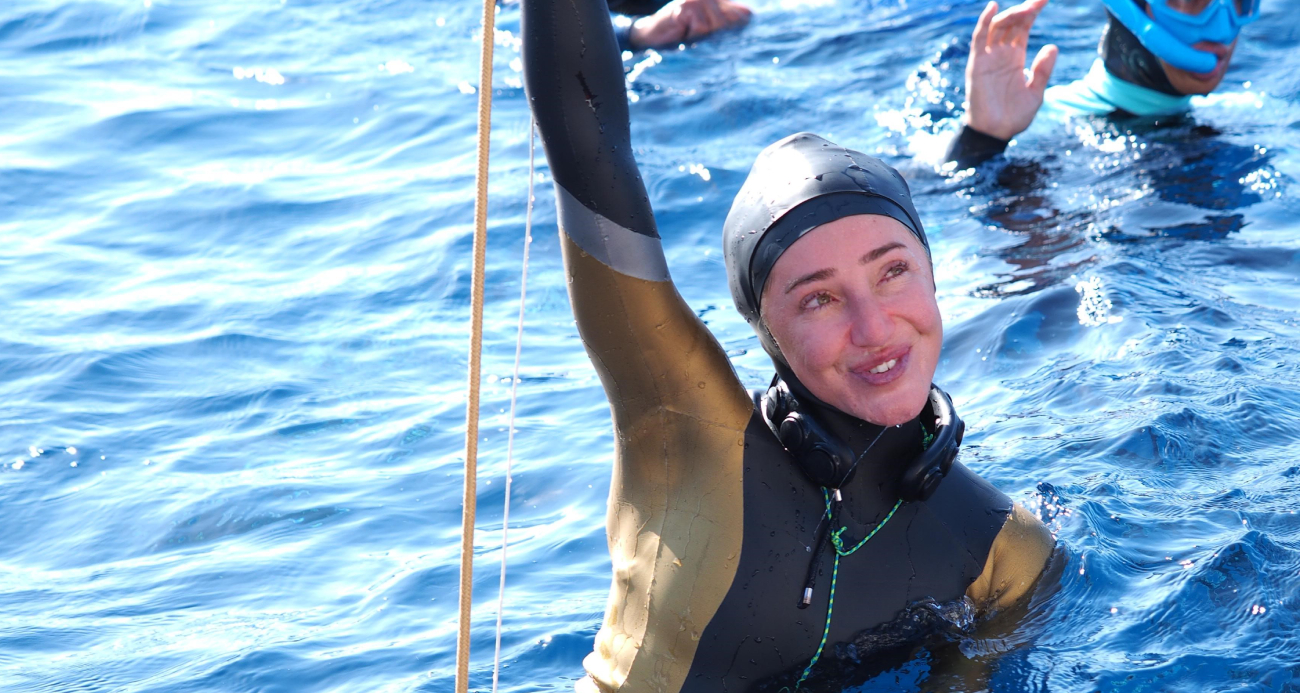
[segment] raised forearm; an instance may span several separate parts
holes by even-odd
[[[945,158],[945,162],[956,162],[958,169],[964,169],[976,166],[1004,152],[1009,142],[981,132],[968,125],[964,125],[950,143]]]
[[[523,47],[526,85],[554,178],[570,298],[580,332],[613,405],[616,423],[626,432],[639,419],[670,405],[699,417],[712,417],[720,409],[746,410],[751,406],[717,343],[679,295],[671,281],[649,201],[632,154],[623,70],[603,0],[523,0]]]
[[[622,65],[605,3],[600,0],[522,0],[523,53],[525,84],[555,182],[585,208],[637,234],[658,238],[649,201],[632,154],[629,129],[629,118]]]

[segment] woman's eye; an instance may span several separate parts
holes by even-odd
[[[893,265],[886,270],[885,276],[887,279],[895,277],[905,273],[908,269],[907,262],[900,262]]]
[[[805,299],[804,304],[804,308],[809,309],[817,309],[832,302],[832,297],[828,294],[824,292],[819,292]]]

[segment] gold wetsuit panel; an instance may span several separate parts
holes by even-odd
[[[570,296],[582,338],[611,402],[615,439],[614,464],[606,525],[614,574],[605,617],[592,653],[583,661],[589,676],[577,684],[580,691],[678,691],[690,667],[700,635],[732,585],[742,540],[744,434],[753,406],[720,345],[685,303],[670,281],[648,281],[617,272],[589,255],[561,233]]]

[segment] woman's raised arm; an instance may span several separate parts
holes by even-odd
[[[681,437],[681,431],[654,416],[668,410],[687,415],[698,425],[725,424],[743,428],[752,407],[719,345],[679,295],[671,281],[650,204],[632,152],[624,72],[603,0],[523,0],[522,32],[526,90],[534,112],[555,183],[560,227],[571,300],[580,333],[603,381],[613,409],[621,457],[650,438]]]
[[[555,182],[561,240],[571,302],[579,331],[610,401],[615,435],[615,457],[606,522],[614,577],[606,617],[585,667],[590,675],[577,686],[580,691],[675,689],[665,684],[667,662],[691,662],[697,642],[692,638],[723,598],[739,551],[744,438],[753,407],[719,344],[682,299],[671,282],[647,195],[632,155],[624,75],[604,0],[523,0],[522,28],[526,86]],[[717,573],[707,585],[693,585],[703,565]],[[674,664],[673,676],[685,677],[685,668]]]

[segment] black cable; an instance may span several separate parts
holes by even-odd
[[[811,604],[812,594],[815,584],[821,556],[827,543],[830,530],[838,519],[840,506],[838,500],[832,500],[832,505],[829,513],[823,513],[815,533],[815,541],[803,591],[797,606],[801,609],[805,609]]]

